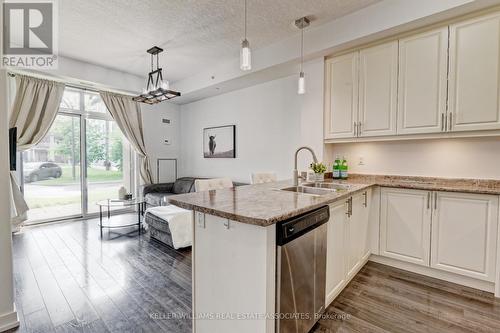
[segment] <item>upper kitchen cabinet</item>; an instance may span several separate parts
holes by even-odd
[[[359,119],[357,132],[359,136],[383,136],[396,134],[397,89],[398,69],[398,41],[395,41],[360,50],[359,57],[360,66],[359,75]]]
[[[326,139],[345,138],[355,137],[355,129],[358,118],[358,52],[354,52],[329,59],[326,63],[327,78],[326,83],[324,128]]]
[[[500,116],[499,93],[500,75],[499,71],[500,53],[500,14],[496,13],[454,24],[450,26],[450,57],[449,82],[450,86],[449,93],[449,116],[448,121],[452,131],[468,131],[500,129]]]
[[[399,40],[399,68],[398,91],[398,134],[405,134],[435,133],[445,131],[447,85],[448,27],[435,30],[404,38]]]

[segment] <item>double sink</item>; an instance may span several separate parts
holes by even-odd
[[[334,183],[324,182],[310,182],[308,183],[304,183],[298,186],[293,186],[280,189],[280,190],[285,191],[293,192],[318,196],[330,194],[333,192],[342,191],[346,191],[350,189],[352,185]]]

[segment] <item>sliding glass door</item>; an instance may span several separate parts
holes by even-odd
[[[59,114],[56,118],[50,130],[43,140],[33,148],[22,153],[22,170],[24,185],[24,195],[30,209],[28,213],[29,221],[40,221],[68,217],[82,216],[82,193],[80,147],[81,130],[80,125],[80,116]]]
[[[130,152],[129,147],[124,138],[117,125],[112,121],[100,119],[86,119],[86,133],[87,143],[86,147],[87,165],[87,185],[88,201],[87,212],[98,212],[99,208],[95,204],[97,201],[110,198],[117,198],[119,189],[123,186],[126,190],[131,188],[130,165]]]
[[[29,207],[28,223],[37,223],[62,219],[93,216],[99,210],[94,202],[104,199],[118,199],[118,191],[123,186],[129,193],[134,193],[135,173],[133,153],[127,141],[110,115],[100,97],[97,93],[73,89],[66,89],[61,103],[59,112],[48,134],[39,144],[22,154],[22,175],[23,191]]]

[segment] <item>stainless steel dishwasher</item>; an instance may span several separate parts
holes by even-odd
[[[306,333],[314,326],[320,314],[324,311],[325,295],[326,261],[326,223],[329,218],[329,208],[326,206],[279,223],[276,230],[277,238],[277,262],[276,307],[278,315],[276,322],[276,331],[283,333]]]

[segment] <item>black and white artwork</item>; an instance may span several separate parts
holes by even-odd
[[[235,125],[230,125],[228,126],[222,126],[218,127],[204,128],[203,133],[203,150],[204,158],[236,158],[235,149]]]

